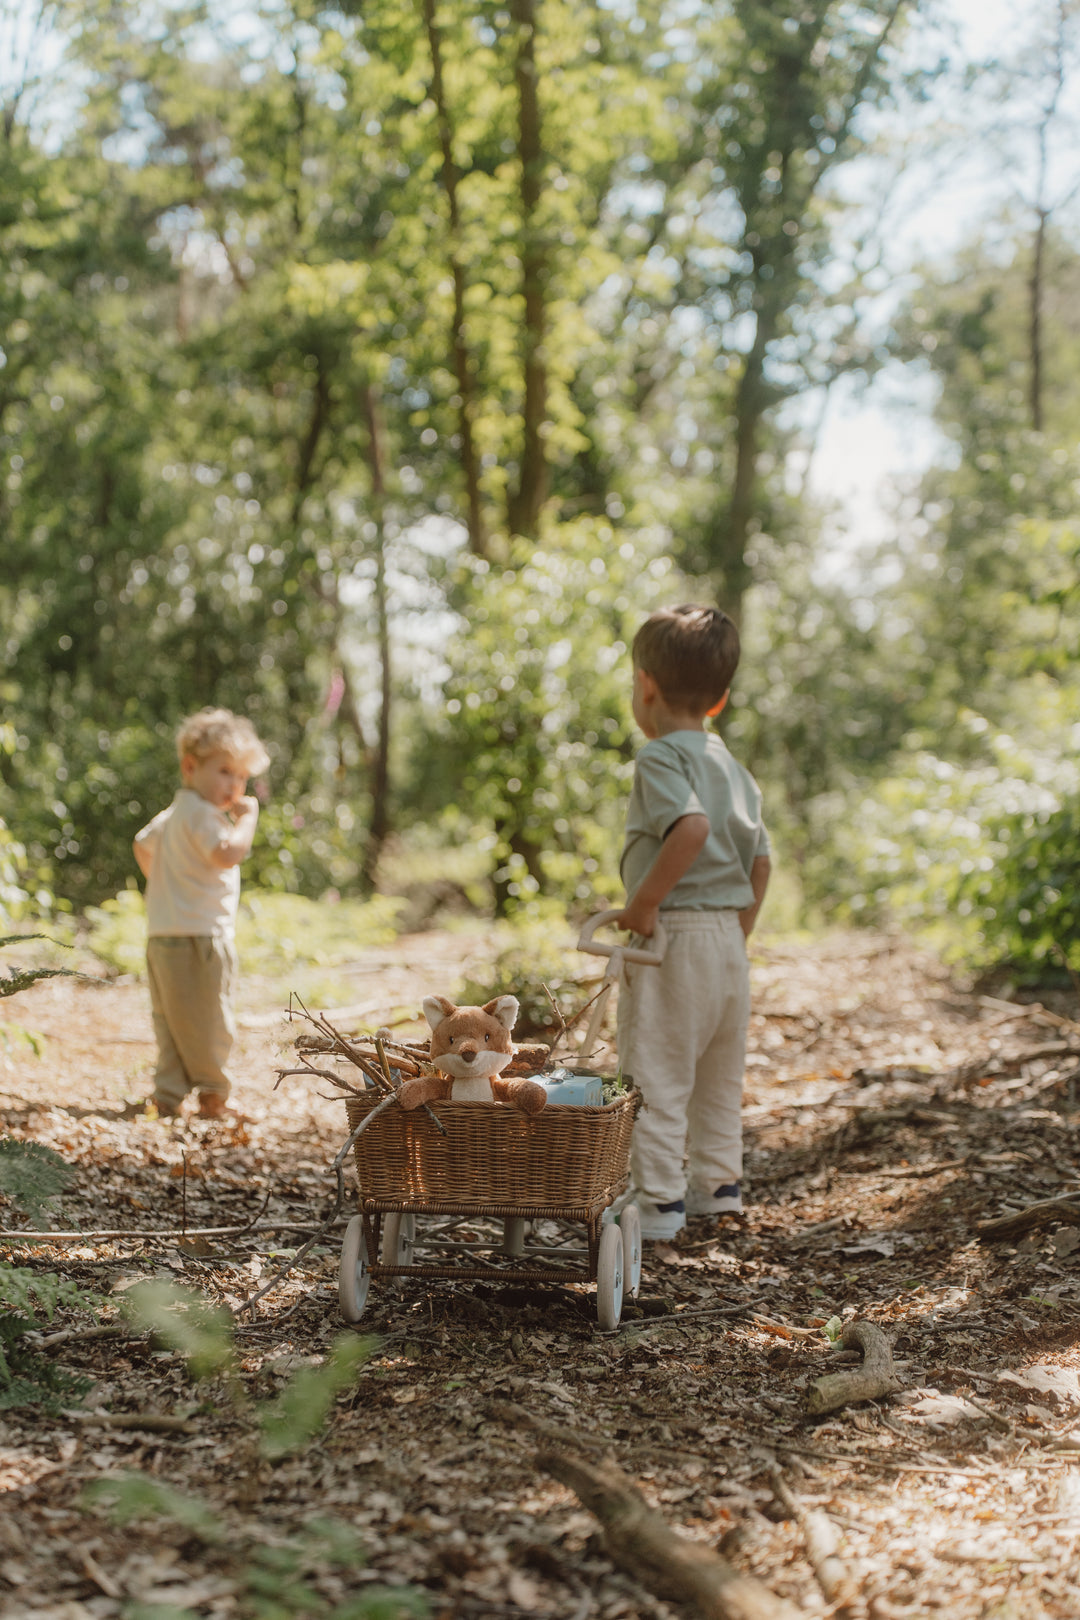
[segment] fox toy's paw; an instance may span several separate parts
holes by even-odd
[[[407,1111],[412,1111],[431,1101],[442,1100],[446,1095],[447,1089],[441,1079],[430,1077],[417,1077],[403,1082],[397,1093],[399,1105]]]
[[[511,1078],[507,1079],[501,1077],[492,1080],[492,1088],[496,1101],[515,1107],[526,1114],[533,1115],[541,1111],[547,1104],[547,1093],[543,1086],[531,1080]]]

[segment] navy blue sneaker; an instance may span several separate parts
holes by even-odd
[[[743,1212],[740,1183],[734,1182],[718,1186],[710,1193],[691,1188],[688,1193],[686,1201],[686,1213],[692,1216],[728,1214],[739,1214]]]

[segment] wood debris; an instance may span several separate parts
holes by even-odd
[[[277,1050],[281,1026],[240,1027],[236,1116],[221,1122],[124,1119],[123,1098],[146,1093],[153,1038],[144,988],[52,980],[20,998],[20,1023],[81,1038],[0,1050],[0,1115],[7,1130],[53,1146],[76,1171],[48,1233],[0,1249],[18,1267],[59,1272],[103,1297],[100,1319],[62,1309],[41,1334],[42,1355],[95,1383],[78,1417],[0,1410],[0,1620],[119,1620],[126,1605],[168,1603],[205,1619],[244,1611],[247,1571],[258,1547],[281,1548],[315,1517],[330,1517],[360,1536],[367,1564],[344,1575],[316,1562],[312,1577],[329,1612],[370,1584],[414,1585],[426,1592],[433,1620],[674,1620],[686,1613],[619,1562],[575,1492],[535,1466],[536,1450],[619,1472],[673,1538],[721,1556],[783,1605],[822,1620],[841,1602],[872,1620],[939,1612],[955,1620],[1073,1620],[1080,1608],[1076,1547],[1080,1428],[1080,1229],[1069,1215],[1080,1193],[1080,1107],[1077,1078],[1072,994],[1033,1007],[981,997],[900,940],[850,934],[808,946],[756,946],[746,1117],[746,1220],[692,1221],[670,1246],[646,1246],[643,1285],[615,1337],[598,1336],[590,1290],[444,1282],[372,1285],[369,1329],[380,1340],[312,1447],[269,1465],[260,1455],[255,1413],[328,1357],[345,1330],[337,1308],[336,1156],[346,1136],[345,1088],[318,1072],[275,1081],[279,1067],[324,1070],[356,1087],[368,1081],[341,1047]],[[234,1314],[236,1395],[224,1377],[193,1385],[181,1355],[123,1326],[118,1303],[135,1282],[173,1280]],[[220,1540],[207,1542],[164,1517],[136,1535],[82,1504],[86,1485],[134,1472],[209,1505]],[[455,987],[462,937],[429,933],[370,954],[377,1006],[418,1006],[423,994]],[[856,1322],[887,1336],[899,1390],[812,1417],[805,1402],[817,1380],[865,1371],[862,1345],[838,1358],[825,1329],[847,1341]],[[380,1038],[391,1071],[422,1062],[427,1032],[419,1024]],[[987,1239],[981,1225],[1063,1200],[1051,1221]],[[389,1098],[378,1050],[342,1023],[344,1042],[363,1052]],[[245,985],[252,1017],[281,1002],[280,987]],[[493,1420],[494,1409],[517,1406],[544,1428]],[[532,1240],[556,1246],[575,1234],[540,1222]],[[0,1227],[28,1228],[12,1208],[1,1208]]]

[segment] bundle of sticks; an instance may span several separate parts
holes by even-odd
[[[303,1014],[317,1026],[300,1034],[293,1044],[300,1055],[337,1053],[348,1057],[366,1072],[365,1063],[381,1067],[380,1050],[387,1056],[389,1063],[403,1075],[429,1075],[436,1072],[429,1059],[427,1042],[394,1041],[388,1030],[380,1030],[374,1035],[363,1034],[341,1035],[324,1019],[316,1019],[303,1008]],[[506,1076],[519,1077],[537,1074],[550,1065],[553,1047],[548,1043],[519,1043],[516,1048],[514,1057],[503,1072]]]
[[[294,1043],[300,1062],[296,1067],[278,1069],[275,1090],[286,1077],[299,1074],[315,1076],[328,1081],[340,1091],[354,1095],[364,1095],[369,1085],[357,1086],[340,1070],[317,1065],[310,1060],[313,1054],[335,1055],[344,1058],[355,1067],[387,1103],[393,1100],[402,1083],[402,1077],[435,1073],[424,1048],[393,1041],[386,1030],[371,1036],[348,1037],[335,1028],[325,1016],[313,1013],[295,995],[290,1002],[290,1014],[306,1021],[312,1028],[302,1033]],[[442,1136],[447,1133],[429,1106],[424,1107]]]

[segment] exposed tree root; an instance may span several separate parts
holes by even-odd
[[[822,1415],[849,1404],[872,1399],[899,1391],[903,1386],[894,1369],[889,1342],[881,1328],[870,1322],[852,1321],[844,1327],[840,1340],[845,1348],[862,1350],[863,1365],[818,1378],[812,1385],[807,1395],[806,1410],[810,1416]]]

